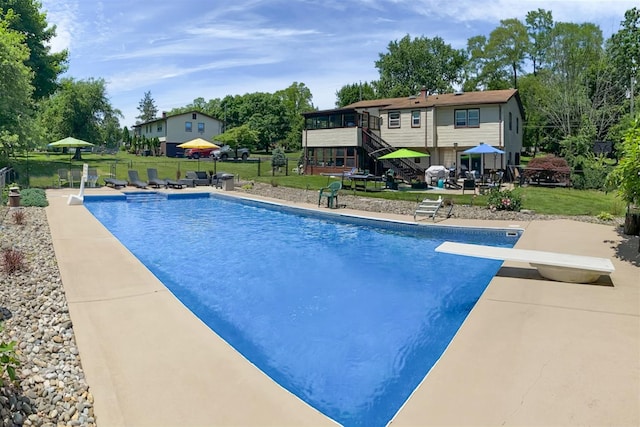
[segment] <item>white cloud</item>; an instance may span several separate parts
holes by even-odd
[[[58,52],[67,49],[71,49],[73,42],[74,35],[80,27],[77,20],[78,10],[78,4],[77,0],[42,0],[43,9],[47,14],[47,22],[51,25],[56,25],[56,36],[50,41],[51,51]]]

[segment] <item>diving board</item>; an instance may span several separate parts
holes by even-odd
[[[575,283],[589,283],[597,281],[601,275],[610,275],[615,269],[610,259],[542,251],[507,248],[450,242],[444,242],[435,249],[436,252],[491,259],[528,263],[537,269],[542,276],[551,280]]]

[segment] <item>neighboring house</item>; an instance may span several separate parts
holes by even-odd
[[[209,141],[213,141],[213,138],[223,132],[223,121],[217,119],[206,114],[196,111],[170,115],[163,113],[161,118],[156,119],[134,125],[133,127],[135,135],[146,137],[148,139],[159,138],[161,144],[160,149],[161,154],[171,157],[182,156],[183,150],[176,147],[179,144],[197,138],[202,138]]]
[[[361,101],[339,109],[310,112],[305,114],[305,126],[302,137],[302,143],[307,161],[305,173],[313,174],[341,172],[355,167],[380,175],[385,170],[392,168],[404,179],[414,179],[423,175],[423,171],[431,165],[442,165],[460,171],[461,164],[474,170],[506,169],[507,165],[519,165],[523,133],[524,111],[517,89],[475,92],[462,92],[428,95],[425,89],[417,96]],[[405,148],[430,154],[430,157],[406,159],[400,161],[378,160],[379,157],[399,148]],[[480,141],[506,151],[504,155],[465,156],[463,151],[479,144]]]

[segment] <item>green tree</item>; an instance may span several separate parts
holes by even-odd
[[[608,49],[611,59],[615,66],[617,71],[616,73],[628,89],[630,97],[630,107],[631,115],[633,116],[634,103],[636,95],[636,86],[638,78],[638,73],[640,66],[640,9],[634,8],[625,12],[625,19],[621,24],[621,28],[617,33],[613,34],[608,43]]]
[[[46,13],[40,12],[41,4],[38,0],[0,0],[0,20],[8,23],[8,27],[24,35],[24,41],[28,48],[28,57],[23,63],[33,71],[32,82],[34,88],[33,95],[35,99],[40,99],[52,94],[56,90],[58,76],[67,69],[68,52],[65,50],[61,52],[51,53],[50,42],[56,34],[56,26],[47,24]]]
[[[215,137],[216,142],[221,142],[228,145],[234,149],[244,147],[252,151],[257,147],[259,139],[258,132],[252,129],[247,124],[235,127]]]
[[[296,150],[301,148],[301,137],[304,126],[304,120],[303,113],[316,110],[312,102],[313,98],[310,89],[303,83],[295,82],[286,89],[275,92],[274,96],[281,100],[286,110],[289,121],[289,128],[282,142],[285,148],[292,150]]]
[[[551,11],[547,11],[543,9],[536,9],[538,10],[528,12],[526,16],[526,23],[529,42],[528,54],[531,61],[534,75],[536,75],[540,67],[544,65],[545,57],[551,41],[551,33],[554,24]]]
[[[31,84],[32,72],[25,64],[30,55],[22,34],[10,29],[6,21],[0,21],[0,159],[6,159],[17,150],[26,148],[26,141],[29,134],[29,125],[33,113],[31,97],[34,89]]]
[[[154,119],[157,117],[158,109],[152,96],[150,91],[144,92],[144,97],[141,99],[137,108],[140,114],[135,118],[140,120],[136,123],[143,123]]]
[[[485,66],[490,65],[496,70],[509,70],[512,77],[512,87],[517,88],[517,79],[518,73],[522,71],[523,64],[527,54],[528,42],[528,37],[527,30],[524,24],[517,19],[502,20],[500,26],[493,30],[490,34],[485,50],[485,55],[491,59]]]
[[[629,206],[640,203],[640,116],[638,114],[625,133],[623,141],[621,145],[621,157],[618,164],[608,177],[608,180],[611,186],[617,188],[620,196]]]
[[[47,134],[48,140],[55,140],[71,136],[91,142],[100,144],[104,142],[104,125],[108,123],[113,127],[117,127],[117,118],[121,116],[120,112],[112,107],[107,96],[104,79],[75,80],[71,78],[66,78],[61,81],[60,87],[55,94],[41,103],[40,121]]]
[[[132,136],[131,138],[131,134],[130,131],[125,125],[122,129],[121,134],[121,140],[124,144],[128,146],[130,144]]]
[[[284,151],[281,147],[277,147],[273,150],[271,162],[272,160],[272,175],[274,175],[276,170],[277,169],[282,167],[286,165],[286,156]]]
[[[364,100],[373,100],[378,98],[375,88],[375,83],[364,82],[364,83],[359,82],[359,83],[345,85],[336,92],[336,107],[339,108]]]
[[[402,97],[416,94],[424,87],[427,91],[443,93],[452,90],[454,83],[460,83],[465,59],[465,54],[463,50],[456,50],[446,43],[439,37],[430,38],[424,37],[412,39],[407,35],[399,41],[391,41],[388,46],[388,52],[379,54],[379,60],[374,63],[380,74],[376,89],[380,97]]]

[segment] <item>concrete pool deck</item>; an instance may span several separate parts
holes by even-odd
[[[395,426],[442,425],[640,425],[640,258],[637,254],[638,237],[620,236],[614,227],[566,220],[519,222],[479,221],[450,218],[440,224],[483,226],[518,226],[526,231],[515,247],[611,258],[616,270],[609,280],[594,286],[545,281],[531,268],[505,262],[465,321],[450,346],[391,423]],[[125,248],[82,206],[68,206],[65,201],[74,190],[48,190],[47,216],[82,363],[94,400],[98,426],[335,425],[332,421],[272,381],[197,319]],[[413,222],[410,215],[388,215],[342,209],[338,212]],[[85,194],[118,194],[117,189],[86,189]],[[215,191],[203,187],[178,191]],[[293,205],[317,209],[315,205],[297,203]]]

